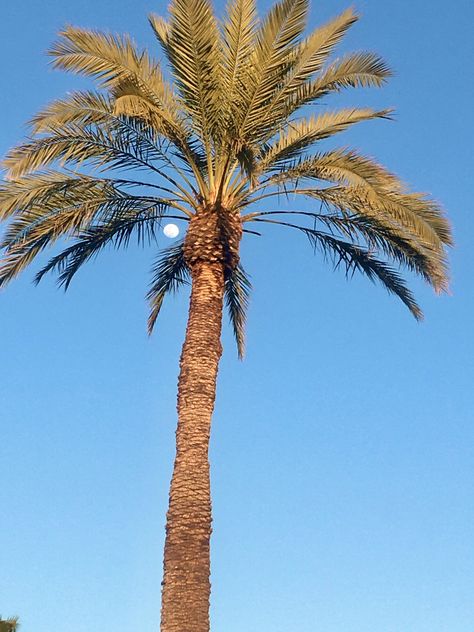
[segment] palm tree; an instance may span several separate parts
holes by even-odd
[[[0,615],[0,632],[14,632],[18,629],[19,625],[17,616],[9,619],[2,619]]]
[[[191,282],[189,318],[179,367],[177,447],[167,517],[162,604],[162,632],[206,632],[209,628],[211,506],[208,447],[219,360],[222,313],[225,300],[241,357],[244,352],[244,323],[251,285],[239,259],[239,246],[244,233],[256,235],[269,224],[295,230],[307,238],[314,250],[351,275],[358,270],[401,299],[417,320],[423,314],[400,274],[400,267],[423,277],[438,293],[447,290],[446,246],[451,244],[450,227],[437,204],[426,196],[409,190],[394,174],[354,149],[318,149],[318,143],[360,122],[389,117],[391,111],[360,108],[323,111],[312,108],[320,98],[348,87],[381,87],[391,74],[385,63],[371,52],[360,52],[330,61],[333,50],[358,18],[350,8],[304,38],[309,0],[281,0],[259,21],[254,0],[230,0],[223,22],[217,21],[209,0],[172,0],[167,20],[152,14],[150,22],[170,71],[165,74],[160,64],[127,37],[67,27],[50,50],[54,67],[95,78],[98,90],[77,92],[50,104],[31,120],[31,138],[10,151],[3,164],[7,175],[0,191],[0,215],[6,222],[0,277],[1,286],[17,276],[40,252],[66,237],[73,240],[37,273],[36,282],[48,271],[57,271],[60,284],[67,288],[79,268],[108,244],[124,248],[132,238],[153,243],[164,218],[188,223],[184,240],[158,253],[148,294],[151,307],[148,327],[151,332],[166,294]],[[279,196],[289,194],[307,204],[287,211],[279,205]]]

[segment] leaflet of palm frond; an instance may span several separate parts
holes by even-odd
[[[215,138],[219,137],[221,132],[222,92],[220,81],[221,52],[219,42],[219,31],[211,3],[207,0],[173,0],[169,6],[170,20],[166,42],[161,42],[166,54],[185,110],[189,113],[194,129],[206,146]]]
[[[447,290],[447,274],[445,256],[444,252],[437,249],[413,236],[405,229],[396,224],[388,217],[380,214],[376,215],[358,214],[356,208],[351,207],[349,202],[337,213],[315,213],[304,211],[273,211],[250,214],[249,221],[255,221],[257,217],[273,215],[278,216],[287,215],[313,219],[315,228],[320,223],[333,233],[338,232],[345,238],[349,238],[352,242],[357,243],[363,240],[368,250],[376,254],[380,253],[408,269],[420,275],[439,292]]]
[[[396,195],[398,202],[396,206],[387,199],[388,194],[378,193],[374,196],[359,188],[347,187],[328,187],[327,189],[310,191],[306,194],[321,201],[326,205],[335,206],[344,214],[349,212],[378,223],[383,228],[413,242],[419,250],[423,250],[428,255],[432,265],[432,283],[437,291],[443,291],[447,289],[447,256],[444,246],[451,245],[451,236],[449,228],[441,209],[431,200],[415,194]],[[416,204],[411,202],[413,197]]]
[[[242,103],[245,103],[247,97],[246,88],[248,86],[252,69],[250,64],[251,54],[254,45],[258,23],[256,4],[254,0],[230,0],[227,4],[226,16],[222,28],[223,65],[222,70],[222,78],[225,97],[225,106],[228,111],[228,125],[232,126],[233,121],[240,110]]]
[[[156,37],[162,48],[165,53],[169,46],[168,39],[170,27],[168,22],[161,16],[151,13],[153,14],[149,14],[148,19],[150,25]]]
[[[347,276],[357,271],[362,272],[372,281],[378,279],[389,292],[398,296],[417,320],[421,320],[423,315],[421,310],[401,276],[385,262],[377,259],[368,251],[357,245],[336,238],[330,235],[323,235],[314,231],[309,231],[305,231],[314,248],[332,256],[336,268],[343,263]]]
[[[120,226],[127,225],[135,219],[139,220],[138,231],[142,230],[141,224],[148,222],[150,230],[159,223],[168,206],[165,201],[142,199],[136,196],[131,197],[105,198],[96,197],[86,202],[46,212],[44,208],[32,209],[19,215],[8,227],[2,246],[5,252],[0,269],[0,286],[6,284],[21,272],[44,248],[52,246],[59,238],[66,236],[76,236],[79,232],[93,228],[93,221],[98,217],[101,225]]]
[[[137,90],[134,84],[125,82],[113,89],[114,105],[114,114],[140,119],[148,126],[155,130],[157,134],[162,135],[174,145],[173,151],[188,165],[198,180],[200,175],[205,174],[207,169],[206,157],[200,145],[194,137],[186,121],[179,117],[170,122],[163,114],[162,110]],[[176,120],[179,120],[179,126],[176,125]]]
[[[99,92],[87,91],[75,92],[62,99],[55,100],[34,116],[29,122],[34,134],[49,132],[71,123],[83,126],[102,124],[110,119],[110,117],[113,113],[113,104],[108,96]]]
[[[453,240],[450,225],[441,207],[433,200],[425,195],[418,193],[399,193],[395,191],[387,191],[378,194],[379,199],[383,202],[383,207],[396,216],[404,217],[408,208],[430,226],[444,245],[453,246]]]
[[[385,262],[374,257],[373,253],[357,244],[351,243],[327,233],[290,223],[261,219],[256,221],[278,224],[296,229],[305,234],[314,249],[332,260],[335,269],[343,265],[345,269],[346,276],[352,276],[356,271],[363,273],[372,281],[379,280],[389,293],[397,295],[417,320],[421,320],[423,316],[422,312],[415,300],[413,295],[398,272]]]
[[[158,62],[150,58],[145,50],[138,51],[135,44],[128,35],[115,35],[69,26],[61,32],[59,40],[53,45],[49,53],[53,58],[53,67],[97,78],[103,87],[112,88],[125,80],[134,80],[156,104],[165,108],[169,107],[174,111],[176,107],[171,86],[165,81]]]
[[[262,173],[270,167],[284,167],[286,162],[299,156],[306,149],[316,142],[330,137],[358,123],[379,118],[388,118],[392,110],[387,109],[378,111],[367,108],[362,109],[346,109],[334,112],[327,112],[318,116],[288,123],[273,143],[267,145],[257,167],[258,171]]]
[[[308,80],[287,93],[287,116],[291,115],[295,110],[324,96],[331,92],[339,91],[344,88],[355,87],[381,87],[392,74],[392,72],[382,58],[371,52],[360,52],[346,55],[342,58],[333,62],[314,79]]]
[[[407,193],[403,183],[375,162],[348,150],[337,150],[297,161],[283,170],[277,175],[270,178],[269,182],[279,185],[305,180],[319,180],[336,182],[347,186],[354,196],[363,201],[359,208],[366,207],[369,211],[386,213],[428,242],[436,244],[440,247],[450,236],[449,227],[441,211],[432,201],[417,194]],[[317,189],[314,195],[319,198],[320,194]],[[311,196],[311,190],[306,193]]]
[[[250,281],[240,263],[237,267],[226,270],[225,287],[225,300],[237,347],[239,359],[243,359],[245,351],[245,325],[250,293],[252,288]]]
[[[160,150],[147,139],[135,137],[131,139],[129,133],[122,133],[116,129],[110,130],[102,127],[86,128],[73,124],[69,124],[51,131],[50,136],[35,138],[11,150],[2,164],[7,170],[7,178],[14,179],[56,163],[72,165],[80,165],[84,163],[99,170],[107,168],[116,169],[147,168],[163,175],[157,166],[163,160]]]
[[[440,207],[431,200],[418,194],[404,193],[391,193],[385,190],[377,191],[368,191],[358,187],[347,187],[342,198],[350,201],[351,207],[359,214],[376,217],[381,221],[389,221],[403,231],[407,231],[421,243],[426,245],[438,252],[444,261],[445,255],[444,246],[451,245],[452,241],[449,225],[446,220]],[[330,191],[326,197],[330,198],[334,193]],[[341,194],[336,192],[336,198],[341,198]]]
[[[0,218],[4,219],[18,213],[34,208],[47,210],[56,207],[63,208],[68,197],[73,197],[76,203],[97,198],[102,199],[104,195],[111,195],[117,190],[115,185],[110,180],[91,177],[84,174],[71,173],[52,170],[48,170],[25,175],[13,180],[0,184]]]
[[[393,174],[370,158],[359,154],[354,150],[342,148],[325,152],[321,152],[295,160],[291,160],[287,162],[280,161],[278,165],[271,165],[268,171],[277,173],[268,179],[270,183],[277,184],[284,183],[298,179],[334,181],[349,186],[375,190],[379,191],[386,190],[405,192],[407,187]]]
[[[256,157],[254,148],[248,144],[241,144],[239,149],[236,153],[236,157],[242,171],[248,180],[249,186],[251,190],[257,183],[257,175],[256,171],[257,165]]]
[[[308,7],[308,0],[282,0],[271,8],[256,35],[256,42],[250,62],[251,71],[248,75],[247,83],[243,86],[244,98],[236,115],[237,119],[238,136],[252,141],[252,130],[261,122],[260,117],[262,105],[269,99],[281,80],[281,72],[288,68],[288,47],[295,43],[302,33],[306,23]]]
[[[78,270],[88,261],[97,255],[106,246],[110,244],[116,248],[127,247],[134,234],[138,244],[148,243],[157,240],[156,232],[159,227],[161,216],[153,217],[141,216],[135,213],[129,218],[120,218],[92,226],[79,234],[76,242],[51,259],[36,275],[35,282],[39,283],[45,274],[52,271],[58,271],[58,284],[67,289]]]
[[[185,262],[182,241],[162,251],[152,269],[152,281],[151,286],[146,296],[150,304],[150,314],[148,320],[148,333],[151,334],[162,306],[165,295],[170,292],[176,292],[181,285],[188,283],[189,272]]]
[[[319,71],[334,48],[344,36],[348,29],[356,22],[358,18],[351,8],[341,14],[324,25],[318,28],[308,37],[303,41],[287,48],[287,69],[271,96],[260,108],[260,124],[255,136],[266,136],[287,120],[288,116],[287,99],[298,87],[312,78],[315,73]]]

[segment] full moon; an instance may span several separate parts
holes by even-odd
[[[171,223],[166,225],[165,224],[163,231],[164,235],[169,238],[174,238],[178,236],[179,234],[179,229],[177,225]]]

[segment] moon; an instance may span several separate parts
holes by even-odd
[[[171,223],[164,225],[163,231],[164,235],[169,238],[174,238],[178,236],[179,234],[179,230],[178,226],[172,223]]]

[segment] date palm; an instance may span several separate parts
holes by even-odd
[[[167,517],[162,604],[162,632],[206,632],[209,628],[211,510],[208,447],[218,365],[222,350],[220,341],[223,306],[227,305],[241,357],[244,350],[244,327],[250,284],[238,256],[243,234],[257,235],[269,224],[300,232],[316,251],[349,274],[361,272],[400,298],[417,320],[423,314],[399,272],[403,268],[424,278],[438,293],[447,289],[446,246],[451,244],[450,227],[435,201],[408,189],[394,174],[354,149],[321,149],[319,143],[360,122],[389,117],[390,111],[356,107],[325,112],[316,107],[320,98],[349,87],[380,87],[391,74],[382,59],[365,51],[330,60],[335,48],[358,17],[349,9],[305,37],[308,0],[282,0],[260,21],[253,0],[230,0],[223,21],[217,21],[209,0],[172,0],[167,20],[154,15],[149,18],[168,70],[126,37],[67,27],[50,50],[54,67],[92,77],[99,83],[95,91],[76,92],[49,105],[31,120],[31,138],[9,152],[5,160],[6,177],[0,192],[0,214],[6,220],[0,281],[3,286],[57,241],[63,248],[37,273],[36,280],[55,270],[65,288],[82,265],[109,244],[125,248],[133,237],[156,245],[156,234],[165,218],[187,223],[184,240],[158,253],[148,294],[151,308],[148,327],[151,332],[166,294],[190,281],[191,293],[188,324],[179,367],[177,448]],[[280,207],[279,198],[290,193],[295,206],[290,210]]]
[[[0,632],[15,632],[17,631],[19,626],[17,617],[6,619],[5,620],[0,617]]]

